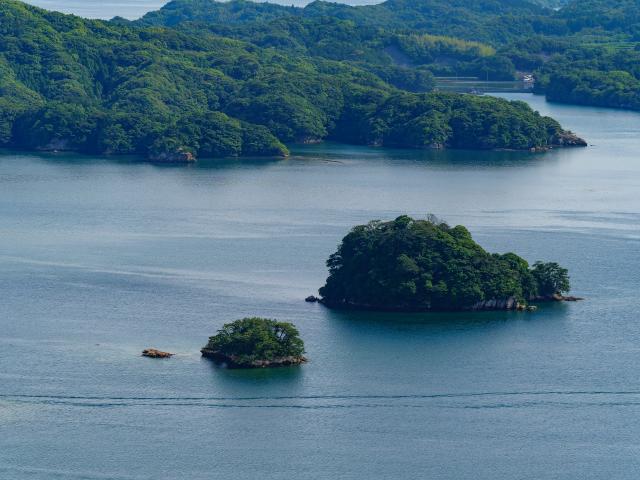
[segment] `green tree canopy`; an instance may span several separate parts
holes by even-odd
[[[150,13],[136,23],[140,25],[163,25],[189,32],[205,30],[282,51],[346,62],[372,72],[398,88],[422,92],[432,89],[434,82],[429,76],[469,76],[487,80],[512,80],[523,72],[536,73],[537,91],[546,93],[550,100],[582,104],[638,109],[637,84],[640,79],[640,5],[637,0],[476,0],[388,0],[379,4],[354,7],[336,3],[314,2],[303,8],[290,7],[239,0],[220,2],[205,0],[174,0],[158,11]]]
[[[249,12],[270,11],[276,19],[295,10],[246,2],[227,4],[187,2],[167,6],[176,21],[169,27],[149,26],[154,22],[96,21],[47,11],[12,0],[0,1],[0,147],[78,151],[90,153],[135,154],[171,158],[171,153],[181,152],[206,157],[250,155],[287,155],[286,143],[329,139],[353,143],[415,148],[437,147],[522,149],[551,146],[561,129],[557,123],[518,102],[442,93],[414,93],[403,90],[429,90],[433,78],[428,69],[391,63],[389,48],[398,43],[382,29],[362,26],[356,20],[310,16],[304,25],[295,25],[295,17],[287,17],[292,34],[297,32],[318,47],[300,49],[260,43],[252,35],[229,37],[221,30],[197,27],[185,20],[206,8],[235,9],[229,12],[230,23],[248,33],[254,29],[246,20],[262,17]],[[476,42],[462,42],[447,38],[422,36],[418,45],[432,45],[481,68],[497,68],[492,49]],[[355,29],[367,48],[345,49]],[[383,52],[380,57],[369,52]]]
[[[208,344],[203,351],[209,351],[231,359],[238,365],[249,365],[255,362],[276,361],[288,357],[301,357],[304,353],[304,344],[295,326],[289,323],[256,317],[237,320],[222,327],[215,336],[210,337]]]
[[[325,286],[319,290],[327,306],[412,311],[470,309],[483,302],[513,300],[524,302],[537,297],[540,291],[546,294],[550,280],[558,292],[568,290],[568,283],[562,283],[566,271],[553,264],[545,264],[544,272],[538,266],[532,271],[524,259],[512,253],[502,254],[490,254],[474,241],[468,230],[462,226],[451,227],[433,217],[428,220],[415,220],[407,216],[402,216],[391,222],[374,221],[354,228],[342,241],[337,251],[328,259],[329,275]]]
[[[542,296],[548,296],[566,293],[570,291],[570,281],[567,269],[561,267],[558,263],[552,262],[549,263],[537,262],[533,265],[532,274],[536,281],[538,288],[538,294]]]

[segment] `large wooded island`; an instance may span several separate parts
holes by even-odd
[[[406,215],[389,222],[376,221],[353,228],[327,263],[330,273],[325,285],[320,290],[321,300],[327,307],[395,311],[423,311],[521,309],[530,301],[575,299],[561,295],[570,289],[568,271],[557,264],[536,262],[531,269],[526,260],[513,253],[493,254],[487,252],[473,240],[468,230],[462,226],[451,227],[432,216],[427,220],[414,220]]]

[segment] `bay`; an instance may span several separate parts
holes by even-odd
[[[157,166],[124,159],[4,152],[0,162],[0,479],[280,478],[595,479],[632,479],[639,468],[640,432],[640,326],[638,322],[640,275],[640,164],[638,160],[640,113],[553,104],[530,94],[502,94],[528,102],[587,139],[592,146],[545,153],[387,150],[331,144],[297,147],[289,160],[206,160],[192,166]],[[574,293],[588,299],[577,304],[547,305],[534,314],[499,312],[405,315],[330,311],[302,300],[321,286],[327,274],[324,262],[351,226],[376,218],[388,220],[405,213],[420,217],[432,212],[454,224],[467,224],[476,239],[491,252],[513,251],[530,260],[559,261],[571,271]],[[300,329],[312,362],[301,368],[270,371],[232,371],[219,369],[200,357],[199,350],[223,323],[252,314],[294,322]],[[154,361],[138,356],[148,346],[176,352],[169,361]]]

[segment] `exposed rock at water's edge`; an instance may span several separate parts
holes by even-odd
[[[174,151],[165,151],[157,153],[150,154],[149,158],[151,161],[165,163],[192,163],[196,161],[196,157],[190,152],[180,148]]]
[[[174,354],[168,352],[164,352],[159,350],[150,348],[151,349],[147,349],[143,350],[142,355],[143,356],[151,358],[169,358],[173,356]]]
[[[511,297],[504,299],[492,299],[478,302],[471,307],[471,310],[514,310],[518,308],[519,304],[515,298],[516,297]]]
[[[553,136],[551,143],[552,146],[567,147],[585,147],[588,145],[586,141],[578,136],[574,133],[570,131],[563,131]]]
[[[273,360],[255,360],[247,363],[240,360],[237,356],[224,354],[220,352],[205,348],[200,350],[204,357],[212,359],[217,363],[231,369],[243,369],[266,368],[272,368],[294,366],[307,363],[307,358],[303,356],[290,356],[272,359]]]
[[[73,150],[72,146],[72,142],[68,139],[64,138],[54,138],[45,145],[36,148],[36,150],[46,152],[64,152]]]
[[[513,296],[506,299],[492,299],[476,303],[470,310],[507,310],[530,311],[536,311],[538,307],[518,302]],[[564,296],[559,294],[555,294],[550,296],[539,296],[529,299],[533,302],[574,302],[584,300],[584,298],[572,296]]]
[[[555,294],[548,296],[539,296],[531,299],[531,301],[536,302],[572,302],[581,301],[585,299],[581,297],[571,296],[566,296],[559,294]]]
[[[503,299],[491,299],[478,302],[470,307],[464,307],[445,310],[448,311],[498,311],[502,310],[527,311],[532,312],[537,310],[536,306],[520,302],[514,297],[510,297]],[[369,305],[340,303],[342,304],[333,304],[328,302],[323,298],[319,298],[311,296],[304,300],[308,302],[318,302],[330,308],[349,310],[358,310],[417,313],[424,312],[446,311],[437,309],[425,308],[421,309],[411,308],[404,308],[400,306],[385,308]],[[529,299],[529,301],[537,303],[550,302],[574,302],[584,300],[582,297],[566,296],[557,294],[550,296],[540,296]]]
[[[549,145],[547,146],[534,147],[530,148],[530,152],[544,152],[554,148],[573,147],[585,147],[589,144],[583,139],[579,137],[571,131],[563,131],[553,136]]]

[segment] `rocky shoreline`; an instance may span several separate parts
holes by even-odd
[[[552,138],[551,147],[584,147],[588,146],[587,142],[583,139],[578,136],[574,133],[570,131],[563,131],[557,134]]]
[[[404,308],[400,306],[390,307],[381,307],[373,305],[347,304],[348,303],[337,304],[329,303],[324,299],[311,295],[304,299],[308,303],[319,303],[331,309],[356,310],[413,313],[448,311],[457,312],[470,311],[533,311],[537,310],[537,306],[518,302],[515,297],[511,297],[504,299],[492,299],[479,302],[469,307],[445,310]],[[540,296],[532,298],[528,301],[534,303],[561,302],[575,302],[585,300],[581,297],[571,296],[565,296],[556,294],[549,296]]]
[[[256,360],[249,362],[245,362],[236,356],[223,354],[221,352],[205,348],[201,349],[202,356],[213,360],[217,363],[226,365],[227,368],[234,369],[276,368],[301,365],[308,362],[307,357],[301,356],[292,356],[277,358],[270,360]]]
[[[180,148],[174,151],[165,151],[157,153],[150,154],[148,158],[151,162],[166,163],[193,163],[197,161],[196,157],[190,152],[182,148]]]
[[[155,163],[178,164],[191,164],[198,161],[198,157],[184,146],[173,150],[151,152],[146,156],[146,160]],[[545,146],[533,147],[527,150],[533,152],[545,152],[554,148],[577,147],[587,147],[588,143],[571,131],[563,131],[553,136],[549,145]],[[70,139],[55,139],[43,146],[21,149],[28,152],[32,151],[56,153],[81,153],[80,149],[74,147]],[[405,145],[398,148],[410,150],[438,150],[453,149],[450,145],[442,143],[435,143],[427,146],[422,145]],[[314,138],[297,138],[294,144],[306,145],[323,143],[326,139]],[[528,151],[525,149],[492,148],[488,150],[499,151]],[[366,145],[373,147],[388,148],[382,142],[372,142]],[[113,156],[111,151],[103,151],[99,156]],[[281,155],[264,155],[271,156],[287,157],[288,153]]]
[[[520,311],[527,310],[532,311],[537,308],[533,305],[524,304],[519,302],[513,297],[510,297],[506,299],[494,299],[476,303],[470,310],[516,310]],[[584,300],[582,297],[566,296],[556,294],[549,296],[538,296],[528,300],[533,303],[558,302],[574,302]]]

